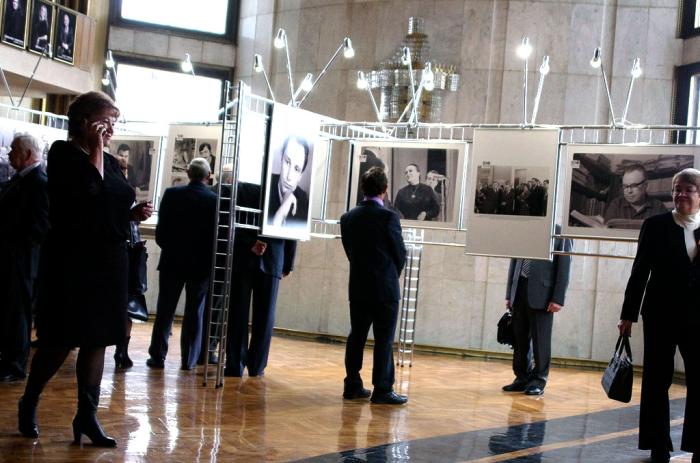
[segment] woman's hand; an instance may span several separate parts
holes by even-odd
[[[153,207],[151,201],[140,203],[131,209],[130,214],[130,221],[138,221],[138,222],[146,220],[151,217],[153,211]]]
[[[618,323],[618,328],[621,336],[631,337],[631,333],[632,323],[634,322],[627,320],[620,320]]]
[[[101,154],[104,149],[104,144],[103,137],[107,130],[107,128],[102,121],[89,122],[85,121],[85,127],[83,137],[85,148],[91,156],[97,153]]]

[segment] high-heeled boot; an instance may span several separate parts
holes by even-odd
[[[130,358],[128,354],[128,348],[130,340],[130,336],[128,336],[123,344],[116,346],[114,357],[115,361],[116,368],[123,369],[127,369],[133,367],[133,362]]]
[[[116,440],[108,436],[106,436],[96,416],[97,409],[99,402],[100,390],[100,386],[79,386],[78,391],[78,408],[77,413],[73,421],[74,443],[80,444],[82,434],[86,435],[92,442],[94,446],[105,447],[116,447]]]
[[[38,403],[38,397],[32,398],[25,394],[25,395],[20,398],[18,406],[18,429],[21,434],[26,437],[35,438],[39,437],[39,431],[36,416],[36,411]]]

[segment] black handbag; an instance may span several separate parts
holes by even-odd
[[[498,322],[497,327],[497,341],[501,344],[506,344],[512,347],[514,344],[514,331],[512,319],[512,314],[510,310],[507,310],[502,316]]]
[[[132,225],[132,239],[128,243],[128,314],[130,318],[142,321],[148,321],[148,313],[145,296],[144,295],[147,289],[147,263],[148,255],[146,247],[146,241],[140,239],[138,232],[134,230]]]
[[[633,378],[633,371],[632,356],[628,336],[620,336],[616,344],[615,351],[602,377],[601,384],[607,395],[611,399],[626,403],[630,402],[632,394]]]

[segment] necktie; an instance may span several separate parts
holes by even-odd
[[[521,276],[525,278],[528,278],[530,273],[531,267],[531,261],[528,259],[523,259],[522,263],[521,272]]]

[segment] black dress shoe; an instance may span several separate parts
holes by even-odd
[[[542,395],[544,392],[544,387],[534,386],[529,386],[524,390],[525,395],[529,395],[531,396]]]
[[[502,387],[502,390],[506,392],[522,392],[526,390],[526,383],[520,382],[516,380],[509,384]]]
[[[360,388],[344,390],[343,394],[343,398],[347,400],[364,399],[369,398],[371,394],[370,390],[360,387]]]
[[[164,367],[164,361],[162,360],[158,360],[151,357],[147,359],[146,364],[149,367],[155,369],[163,369]]]
[[[26,378],[26,374],[22,373],[12,372],[3,372],[0,376],[0,381],[3,382],[11,382],[22,381]]]
[[[670,460],[670,452],[666,449],[651,449],[651,463],[668,463]]]
[[[375,404],[379,404],[400,405],[405,404],[408,400],[406,396],[401,395],[397,394],[393,391],[388,392],[378,393],[376,391],[371,395],[370,401]]]

